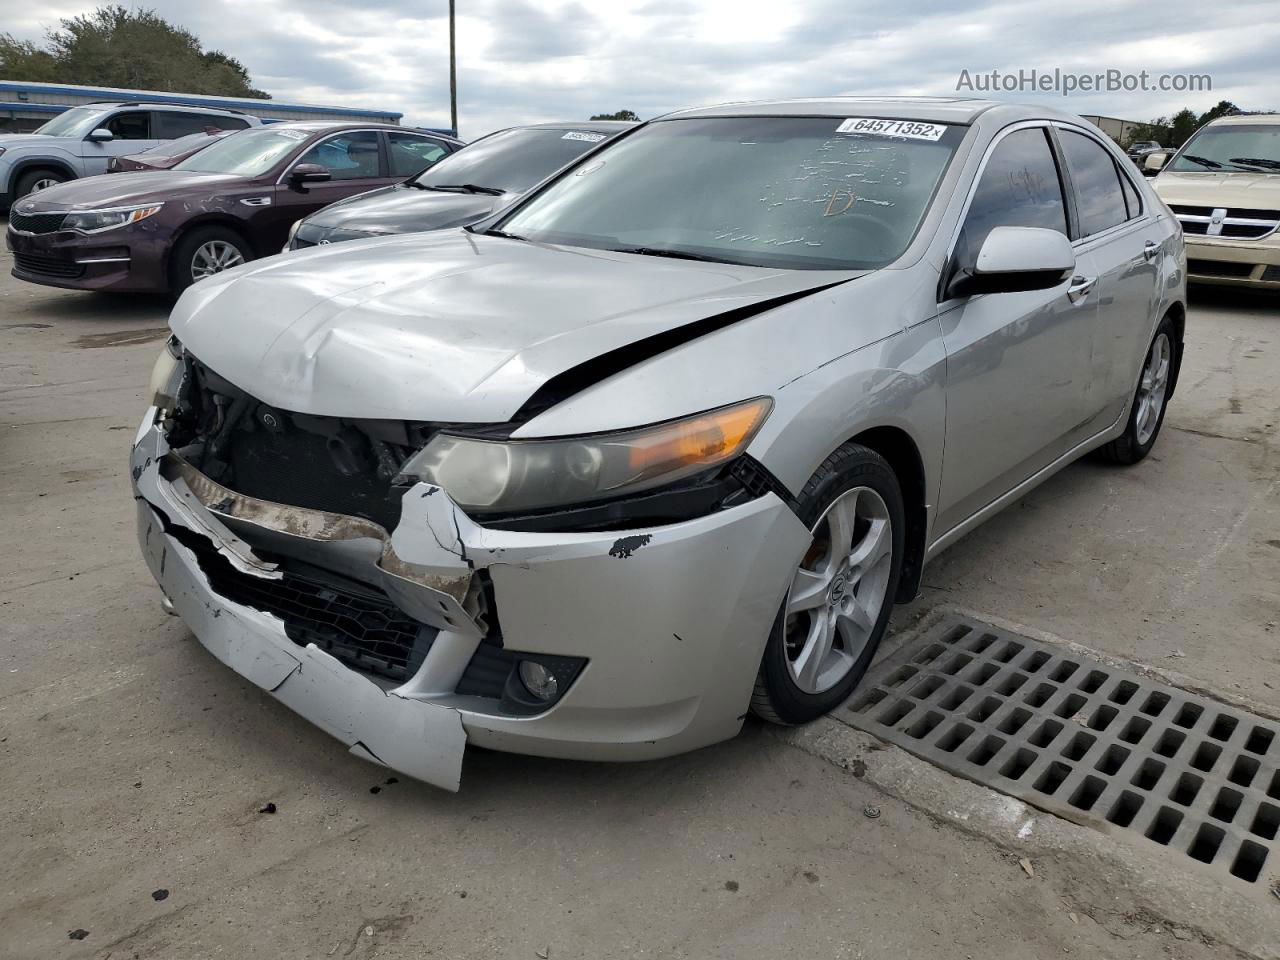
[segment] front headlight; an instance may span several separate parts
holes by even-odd
[[[87,234],[93,234],[138,222],[156,214],[162,208],[163,203],[142,206],[115,208],[68,213],[62,221],[61,229],[72,230]]]
[[[398,482],[427,481],[443,488],[461,508],[478,512],[514,512],[589,502],[663,486],[724,463],[743,451],[764,422],[772,407],[771,398],[763,397],[678,420],[616,433],[556,439],[495,441],[453,434],[437,434],[425,448],[406,462]]]
[[[149,386],[149,394],[151,398],[151,405],[166,410],[173,407],[181,380],[183,347],[176,336],[171,335],[167,340],[164,348],[153,366]]]

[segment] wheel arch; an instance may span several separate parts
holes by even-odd
[[[927,482],[924,462],[917,444],[907,431],[899,427],[884,425],[865,429],[849,438],[848,442],[860,445],[872,450],[884,458],[893,470],[902,489],[904,506],[907,520],[905,534],[906,553],[895,601],[901,603],[912,600],[918,591],[925,557],[928,523],[928,509]]]
[[[244,223],[225,213],[210,212],[200,214],[185,222],[175,230],[165,250],[163,267],[165,276],[169,276],[174,252],[185,237],[195,230],[210,227],[219,227],[228,229],[236,234],[245,243],[255,259],[262,255],[249,232],[244,228]]]
[[[1186,318],[1186,305],[1181,301],[1174,301],[1168,307],[1165,314],[1172,322],[1175,334],[1174,368],[1171,375],[1170,390],[1170,396],[1176,390],[1184,349],[1184,345]]]
[[[16,160],[10,168],[9,179],[7,187],[11,193],[15,190],[18,179],[26,173],[32,170],[45,169],[56,171],[65,175],[70,179],[78,179],[80,175],[72,166],[65,161],[54,157],[29,157]]]

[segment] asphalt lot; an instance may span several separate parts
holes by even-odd
[[[1010,853],[882,794],[855,775],[785,743],[754,722],[735,741],[672,760],[625,766],[579,764],[473,752],[457,796],[387,777],[215,662],[160,605],[135,546],[125,461],[168,310],[164,299],[110,298],[33,287],[10,278],[8,255],[0,255],[0,685],[0,805],[0,957],[84,957],[775,957],[784,952],[816,957],[1207,957],[1236,955],[1144,912],[1116,879],[1067,856],[1036,861],[1032,877]],[[926,572],[924,593],[894,616],[899,629],[944,602],[1033,626],[1124,658],[1158,664],[1280,712],[1280,389],[1280,301],[1203,293],[1194,300],[1182,381],[1154,456],[1132,471],[1083,462],[1067,470],[950,550]],[[1171,882],[1184,864],[1168,859]]]

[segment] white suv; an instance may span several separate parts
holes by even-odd
[[[76,106],[55,117],[32,133],[0,136],[0,210],[27,193],[68,180],[105,173],[111,157],[140,152],[161,142],[212,128],[234,131],[262,123],[260,119],[236,111],[162,103],[110,102]]]

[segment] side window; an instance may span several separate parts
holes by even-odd
[[[428,168],[448,154],[446,148],[436,141],[424,137],[399,133],[388,133],[390,175],[396,177],[410,177]]]
[[[159,111],[153,114],[154,137],[158,139],[174,139],[196,133],[203,133],[210,129],[234,129],[224,122],[228,118],[210,114],[188,113],[173,111]]]
[[[1060,131],[1060,139],[1075,192],[1082,236],[1088,237],[1124,222],[1128,217],[1124,192],[1121,186],[1120,175],[1109,152],[1099,144],[1085,135],[1068,131]]]
[[[146,111],[129,111],[116,114],[109,119],[105,125],[107,129],[111,131],[116,139],[127,140],[144,140],[151,139],[150,130],[150,114]]]
[[[248,121],[242,118],[226,116],[218,116],[211,118],[214,125],[223,130],[236,130],[247,129],[250,125]]]
[[[298,163],[312,163],[321,165],[330,171],[332,179],[337,180],[379,177],[379,154],[377,133],[370,131],[358,131],[331,137],[315,145],[299,158]]]
[[[1130,179],[1122,173],[1120,173],[1120,179],[1125,198],[1128,219],[1133,219],[1139,216],[1142,212],[1141,200],[1137,191]]]
[[[1045,131],[1042,127],[1014,131],[999,141],[989,157],[973,196],[956,251],[957,258],[963,263],[973,263],[987,235],[997,226],[1039,227],[1055,230],[1067,235],[1067,219],[1061,178]]]

